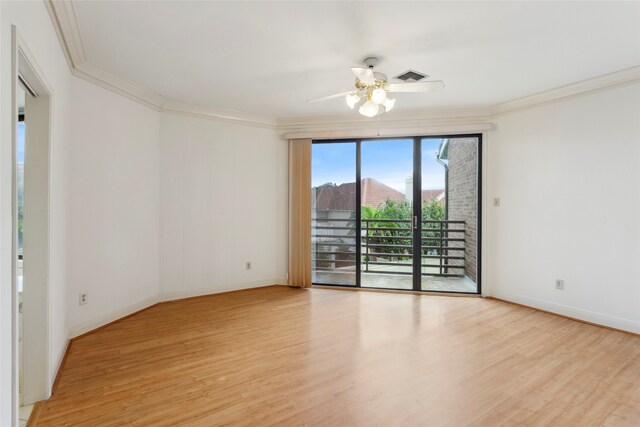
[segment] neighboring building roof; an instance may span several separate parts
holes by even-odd
[[[316,210],[355,210],[356,191],[355,182],[352,182],[339,185],[335,187],[322,187],[315,188]],[[362,204],[368,206],[377,207],[388,200],[398,202],[404,200],[406,195],[372,178],[364,178],[361,182],[361,194]]]
[[[394,189],[372,178],[366,178],[362,180],[362,186],[361,197],[362,205],[373,207],[377,207],[388,200],[399,202],[406,199],[405,195],[401,192]]]
[[[350,182],[334,187],[320,187],[314,188],[316,202],[315,209],[318,210],[336,210],[351,211],[355,210],[356,191],[355,182]]]
[[[322,186],[314,188],[316,203],[315,209],[320,211],[325,210],[334,210],[351,211],[355,210],[356,191],[355,182],[341,184],[337,186]],[[388,200],[399,202],[407,199],[404,194],[372,178],[364,178],[361,183],[361,191],[362,205],[368,206],[376,208]],[[422,200],[427,201],[435,198],[440,204],[444,204],[445,200],[445,189],[436,189],[434,190],[423,190],[422,195]]]
[[[422,193],[422,199],[423,201],[427,201],[432,199],[435,198],[440,204],[444,204],[445,200],[445,190],[443,189],[435,189],[433,190],[423,190]]]

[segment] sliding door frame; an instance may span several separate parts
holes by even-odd
[[[411,224],[412,232],[412,251],[413,273],[412,277],[413,281],[413,291],[421,292],[422,256],[422,168],[421,143],[422,139],[419,137],[413,137],[413,192],[412,201],[413,215]]]
[[[319,283],[313,282],[312,285],[351,288],[361,288],[361,253],[362,249],[361,198],[361,150],[363,141],[406,140],[413,140],[413,221],[412,225],[413,247],[413,272],[412,289],[382,288],[371,288],[365,287],[364,289],[446,294],[465,295],[482,295],[482,228],[483,160],[482,152],[483,142],[483,133],[474,133],[472,134],[454,134],[411,136],[327,139],[313,139],[311,144],[351,143],[355,143],[356,151],[356,163],[355,167],[356,175],[356,210],[355,214],[356,222],[355,250],[356,264],[355,285]],[[478,143],[477,151],[478,157],[477,200],[477,215],[476,282],[477,292],[458,292],[431,290],[422,290],[422,252],[422,202],[422,140],[427,139],[455,139],[457,138],[476,138]],[[414,203],[417,199],[420,203]]]

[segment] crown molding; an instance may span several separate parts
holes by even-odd
[[[118,76],[92,64],[87,59],[78,23],[74,2],[67,0],[44,0],[72,74],[78,77],[133,100],[156,110],[160,110],[163,100],[161,96],[129,80]]]
[[[175,114],[208,119],[212,119],[232,123],[238,123],[251,126],[273,129],[276,129],[277,123],[275,119],[232,110],[210,107],[198,106],[165,100],[161,106],[160,111]]]
[[[129,80],[122,78],[99,67],[87,61],[79,64],[72,70],[72,74],[78,77],[133,100],[158,111],[160,110],[165,99],[161,96]]]
[[[84,47],[82,41],[74,3],[73,1],[55,0],[44,0],[46,6],[55,28],[60,43],[70,68],[72,71],[79,64],[86,62],[86,57]]]
[[[135,101],[155,110],[190,116],[243,124],[260,127],[275,128],[276,124],[275,119],[219,108],[198,106],[180,103],[166,98],[134,82],[98,67],[89,61],[86,56],[77,19],[74,2],[69,0],[44,0],[72,74],[78,77]]]
[[[595,77],[559,87],[521,98],[496,105],[491,108],[491,116],[493,117],[513,112],[547,104],[588,94],[598,91],[611,89],[626,85],[640,82],[640,66],[636,66]]]
[[[292,135],[300,138],[311,133],[321,139],[324,134],[334,137],[340,130],[347,138],[360,131],[365,131],[369,135],[371,129],[379,129],[379,134],[399,136],[398,131],[402,132],[402,128],[429,128],[448,125],[447,129],[468,125],[472,128],[477,127],[474,123],[479,125],[489,123],[499,116],[552,103],[640,82],[640,65],[588,79],[489,107],[417,110],[409,112],[398,112],[388,116],[383,115],[379,120],[375,121],[355,115],[325,116],[278,119],[278,130],[288,137]]]
[[[425,109],[402,112],[398,111],[393,114],[380,116],[376,121],[355,114],[278,119],[277,124],[278,130],[283,134],[288,135],[311,131],[318,132],[327,132],[331,134],[341,130],[366,131],[376,130],[382,133],[391,131],[395,135],[404,129],[411,128],[421,128],[433,126],[452,126],[479,123],[488,123],[490,119],[490,109],[483,107],[476,108],[440,109]]]
[[[395,128],[388,127],[380,128],[368,128],[356,129],[350,128],[331,130],[305,130],[286,132],[282,134],[284,139],[312,139],[317,140],[330,139],[392,137],[420,136],[454,134],[470,134],[481,133],[493,130],[495,126],[491,123],[466,123],[462,124],[424,124],[416,126],[406,126]]]
[[[399,111],[389,116],[383,116],[374,121],[355,115],[342,115],[307,117],[299,117],[275,119],[222,108],[198,106],[170,100],[132,81],[104,70],[87,60],[73,0],[44,0],[72,74],[158,111],[208,119],[274,129],[285,135],[300,134],[311,131],[333,133],[347,129],[345,132],[370,131],[384,128],[384,132],[400,132],[402,128],[430,129],[434,127],[466,125],[473,127],[477,124],[486,124],[496,117],[506,114],[603,90],[640,82],[640,65],[560,87],[489,107],[433,109],[403,112]]]

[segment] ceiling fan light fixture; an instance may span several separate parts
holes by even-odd
[[[358,111],[361,115],[371,118],[390,111],[395,107],[396,99],[389,98],[388,94],[403,93],[424,93],[439,90],[444,87],[444,82],[439,80],[422,81],[430,76],[410,70],[396,78],[406,83],[388,83],[387,75],[372,70],[381,61],[376,57],[369,57],[364,60],[365,67],[352,67],[351,70],[355,76],[355,89],[320,98],[310,100],[306,102],[316,102],[345,97],[346,104],[352,109],[359,105]]]
[[[387,112],[394,108],[396,100],[395,99],[391,99],[387,97],[384,102],[383,104],[385,108],[386,113]]]
[[[364,116],[369,117],[373,117],[377,115],[379,110],[379,106],[373,100],[369,100],[363,104],[359,109],[359,113]]]
[[[356,94],[355,93],[351,93],[346,95],[346,102],[350,109],[353,109],[358,102],[360,101],[360,97]]]
[[[371,100],[374,102],[379,105],[384,103],[387,98],[387,95],[385,90],[381,88],[377,88],[372,91],[371,96]]]

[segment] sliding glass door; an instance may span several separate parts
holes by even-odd
[[[359,214],[357,207],[357,194],[356,153],[357,143],[345,141],[338,143],[314,143],[312,148],[312,283],[348,286],[357,286],[358,249],[357,225]]]
[[[414,252],[413,201],[414,139],[398,139],[396,140],[362,140],[361,145],[361,195],[359,204],[361,212],[361,287],[413,290],[414,268],[413,264]]]
[[[344,140],[336,141],[314,141],[312,153],[312,252],[312,275],[314,284],[418,291],[480,293],[479,240],[481,135]]]
[[[479,265],[479,229],[480,195],[479,191],[480,173],[480,144],[481,140],[478,136],[448,138],[424,138],[420,140],[421,150],[421,180],[422,270],[417,289],[428,291],[479,293],[479,275],[477,271]]]

